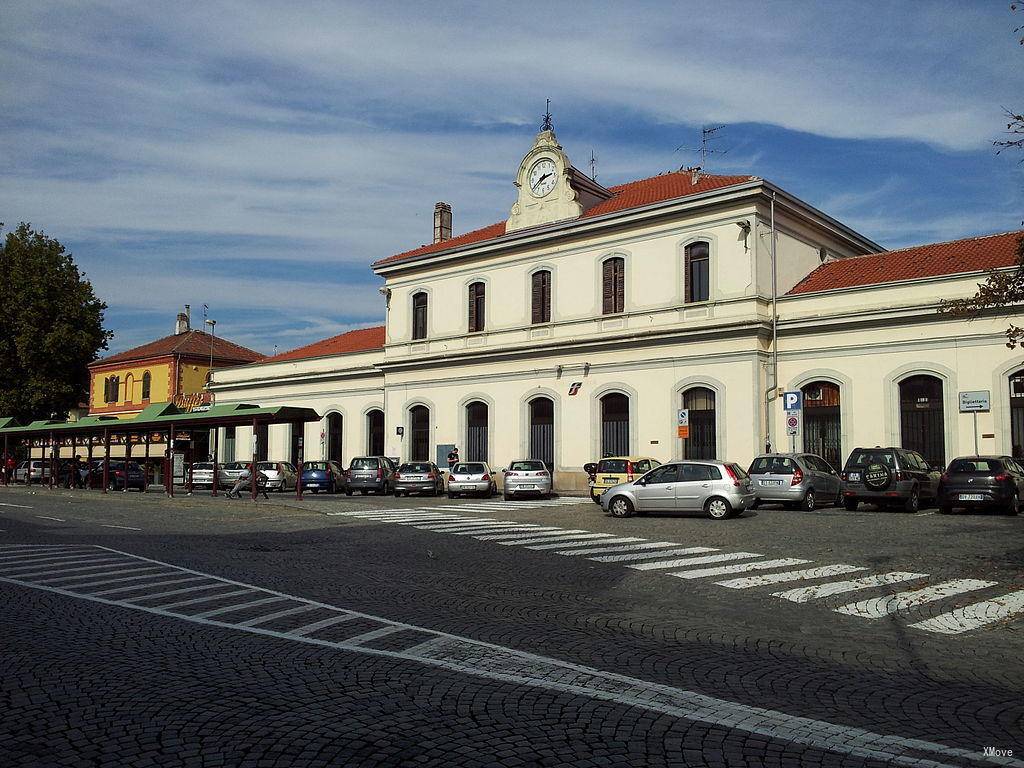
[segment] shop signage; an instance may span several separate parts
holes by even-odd
[[[183,412],[201,412],[209,410],[211,399],[211,393],[207,392],[192,393],[176,395],[172,400],[173,405]]]

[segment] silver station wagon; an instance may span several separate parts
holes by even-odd
[[[822,458],[813,454],[801,453],[764,454],[755,459],[748,470],[756,498],[754,506],[763,502],[782,503],[785,508],[799,508],[810,511],[822,504],[838,506],[841,502],[842,482],[837,472]]]
[[[635,481],[619,484],[604,491],[600,498],[602,508],[613,516],[622,518],[654,511],[692,511],[703,512],[713,519],[726,519],[750,507],[754,500],[750,479],[745,471],[736,463],[715,461],[685,461],[662,464]]]

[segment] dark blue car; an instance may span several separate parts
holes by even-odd
[[[303,490],[315,493],[322,491],[329,493],[334,493],[345,488],[346,482],[344,471],[338,463],[333,461],[313,461],[303,463],[301,478]]]

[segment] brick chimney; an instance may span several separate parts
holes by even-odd
[[[437,243],[450,240],[452,236],[452,210],[450,205],[444,202],[437,202],[434,211],[434,227],[433,242]]]
[[[175,335],[180,335],[186,333],[190,330],[190,319],[187,304],[186,307],[186,312],[181,312],[177,314],[175,329]]]

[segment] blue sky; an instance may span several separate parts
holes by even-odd
[[[383,306],[369,262],[429,241],[435,200],[452,203],[456,234],[503,219],[514,199],[513,177],[550,97],[559,140],[580,168],[596,152],[599,181],[614,185],[695,162],[675,147],[698,145],[701,124],[727,123],[709,171],[763,175],[889,248],[1019,228],[1024,210],[1024,168],[1013,154],[996,156],[991,144],[1005,126],[1002,107],[1024,108],[1022,51],[1012,30],[1024,20],[1003,2],[853,3],[339,3],[65,3],[7,0],[0,31],[0,222],[30,221],[67,245],[107,303],[113,352],[168,334],[179,306],[209,304],[220,334],[268,353],[383,320]]]

